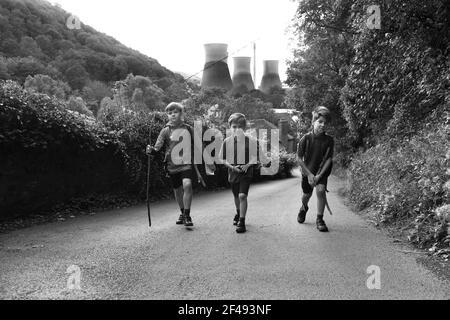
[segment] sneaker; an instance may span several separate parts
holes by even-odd
[[[181,213],[177,221],[176,222],[177,225],[181,225],[184,224],[184,215],[182,214]]]
[[[302,224],[304,223],[306,218],[306,214],[309,208],[308,207],[308,206],[303,204],[298,214],[298,215],[297,219],[298,223]]]
[[[233,221],[233,225],[236,226],[237,226],[240,218],[240,215],[238,214],[236,214]]]
[[[188,215],[184,217],[184,226],[186,227],[190,227],[194,226],[193,221],[192,223],[192,219],[190,215]]]
[[[316,225],[318,230],[321,232],[327,232],[329,231],[325,223],[325,222],[322,217],[318,217],[316,221]]]
[[[237,225],[237,227],[236,232],[239,233],[245,233],[246,231],[245,220],[240,219]]]

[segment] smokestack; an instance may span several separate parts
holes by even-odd
[[[279,60],[264,60],[263,63],[264,70],[263,77],[261,82],[260,89],[263,93],[269,94],[273,88],[277,88],[281,89],[282,88],[282,84],[279,75],[279,70],[278,72],[279,64]]]
[[[234,93],[244,93],[252,90],[255,88],[250,69],[251,59],[250,57],[234,57],[234,65],[233,80],[232,78],[233,84],[233,89]]]
[[[230,74],[227,63],[228,51],[227,53],[228,46],[227,44],[219,43],[204,44],[206,54],[205,63],[202,79],[201,86],[203,88],[208,88],[215,87],[222,88],[228,90],[232,89],[232,83]]]

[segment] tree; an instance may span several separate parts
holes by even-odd
[[[2,57],[0,57],[0,80],[5,80],[10,79],[11,76],[9,75],[7,67],[6,59],[5,59]]]
[[[7,38],[3,40],[1,44],[0,49],[3,53],[10,57],[18,56],[20,53],[20,47],[16,40],[11,38]]]
[[[72,88],[75,89],[81,90],[87,83],[89,79],[89,75],[86,71],[83,66],[76,62],[70,67],[66,70],[64,74],[67,81]]]
[[[34,39],[28,36],[24,36],[21,40],[20,45],[20,50],[21,56],[28,57],[26,56],[31,56],[37,58],[43,58],[43,53],[38,45]]]
[[[34,76],[28,76],[25,81],[24,87],[27,91],[31,92],[35,92],[47,94],[50,96],[54,96],[62,100],[65,99],[66,95],[70,93],[70,89],[69,85],[61,81],[57,81],[46,75],[39,74]]]
[[[37,74],[46,74],[46,67],[38,60],[32,57],[26,57],[22,58],[11,58],[7,60],[8,69],[8,73],[11,75],[12,79],[17,81],[22,84],[23,84],[25,80],[29,75],[33,76]]]
[[[81,97],[77,97],[71,96],[67,102],[67,109],[86,115],[89,117],[94,117],[92,111],[88,109],[85,103]]]
[[[55,53],[54,50],[52,43],[49,37],[45,35],[40,35],[36,37],[36,42],[42,51],[48,56],[53,57]]]
[[[147,108],[149,110],[162,110],[164,107],[164,91],[152,82],[149,78],[141,76],[137,76],[129,75],[123,82],[124,86],[124,90],[128,101],[132,101],[133,95],[135,95],[136,89],[140,89],[142,92],[138,91],[137,96]]]

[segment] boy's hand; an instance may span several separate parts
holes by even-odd
[[[240,168],[243,173],[247,173],[248,169],[250,168],[251,164],[248,164],[240,166]]]
[[[308,177],[308,182],[313,188],[315,185],[315,176],[313,174],[309,174]]]
[[[146,153],[147,155],[151,155],[155,153],[155,151],[153,147],[149,145],[147,145],[146,149]]]
[[[232,168],[233,172],[239,173],[243,173],[242,172],[241,168],[237,166],[233,166]]]
[[[316,175],[314,178],[314,184],[316,185],[321,178],[321,176],[320,175]]]

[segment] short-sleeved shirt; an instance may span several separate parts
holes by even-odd
[[[299,143],[298,148],[298,154],[299,158],[303,160],[306,166],[311,173],[315,175],[319,173],[320,166],[323,166],[326,160],[332,158],[334,153],[334,139],[330,136],[325,133],[319,135],[315,135],[311,132],[302,137]],[[331,172],[331,167],[330,167],[324,175],[329,175]]]

